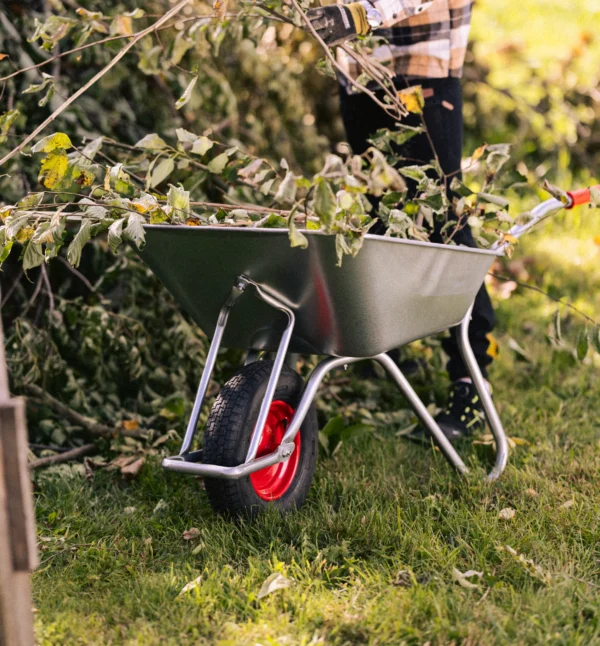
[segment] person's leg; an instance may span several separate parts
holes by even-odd
[[[449,186],[454,175],[460,179],[463,138],[462,89],[458,78],[397,81],[399,89],[417,83],[421,84],[426,98],[423,114],[427,132],[412,138],[397,150],[403,158],[400,165],[428,164],[436,155]],[[341,112],[349,143],[354,153],[361,154],[370,146],[368,139],[380,128],[394,128],[395,121],[364,94],[347,94],[342,87],[340,94]],[[486,290],[483,285],[476,298],[470,330],[470,340],[480,367],[486,376],[486,368],[492,360],[487,353],[489,345],[487,334],[493,329],[495,320],[493,308]],[[457,330],[453,329],[449,338],[444,340],[443,347],[449,357],[448,370],[451,379],[455,381],[469,375],[460,353],[457,342]],[[476,247],[470,228],[466,226],[456,232],[454,238],[457,243],[472,247]],[[402,122],[412,126],[420,125],[421,121],[418,115],[411,114]],[[431,237],[433,242],[441,242],[440,230],[444,223],[440,221]]]
[[[463,142],[463,132],[462,91],[459,78],[421,80],[426,98],[423,115],[428,134],[419,135],[408,141],[399,151],[406,159],[405,164],[428,163],[436,156],[450,186],[453,177],[461,178],[461,166]],[[476,297],[469,333],[470,341],[483,374],[487,379],[487,367],[493,358],[487,354],[489,343],[487,336],[495,325],[495,316],[491,301],[483,284]],[[443,348],[449,358],[447,367],[451,381],[455,381],[470,376],[458,348],[458,328],[453,328],[449,337],[443,340]],[[469,225],[458,230],[453,238],[457,244],[472,247],[477,247]],[[445,222],[436,222],[436,227],[430,239],[434,242],[442,242],[440,231]],[[449,197],[453,197],[449,190]]]

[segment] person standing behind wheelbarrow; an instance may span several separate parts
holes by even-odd
[[[316,31],[327,44],[334,45],[371,32],[386,39],[389,44],[375,49],[372,55],[393,70],[395,87],[399,91],[417,85],[421,86],[425,103],[422,115],[427,132],[414,137],[397,149],[404,160],[400,165],[427,164],[436,157],[449,184],[453,177],[460,178],[463,141],[463,111],[461,79],[470,28],[474,0],[361,0],[348,4],[334,4],[309,10],[307,15]],[[474,429],[482,426],[483,412],[477,393],[459,351],[457,340],[458,328],[452,328],[449,338],[444,339],[443,347],[449,358],[447,369],[452,382],[448,407],[435,418],[447,438],[453,442],[469,435]],[[355,154],[361,154],[371,145],[368,140],[381,128],[394,129],[396,122],[365,93],[355,93],[346,79],[340,79],[341,113],[350,146]],[[489,335],[495,324],[494,312],[487,290],[482,286],[476,298],[469,333],[472,347],[483,374],[487,380],[487,368],[492,361]],[[457,244],[476,247],[470,227],[464,225],[453,237]],[[422,126],[420,115],[411,114],[401,122],[410,126]],[[360,72],[352,59],[347,56],[344,62],[352,76],[357,77]],[[413,439],[428,439],[425,430],[421,427],[412,433]],[[443,242],[438,229],[431,234],[431,242]],[[376,225],[371,231],[384,233],[384,229]]]

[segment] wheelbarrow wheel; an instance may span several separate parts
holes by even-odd
[[[312,405],[295,439],[295,450],[287,461],[265,468],[246,477],[235,480],[205,478],[205,486],[211,505],[215,511],[236,516],[243,515],[255,516],[270,505],[283,512],[301,507],[308,493],[316,465],[318,447],[318,427],[315,409]],[[258,361],[242,367],[222,388],[211,410],[204,435],[203,463],[227,466],[237,466],[245,461],[252,434],[273,366],[273,361]],[[284,365],[257,452],[257,457],[272,453],[280,443],[300,400],[304,384],[300,376]]]

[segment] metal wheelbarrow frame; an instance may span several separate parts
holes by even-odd
[[[467,466],[437,424],[398,366],[385,352],[399,345],[393,338],[367,340],[363,347],[361,338],[351,336],[331,343],[332,332],[319,344],[310,339],[315,330],[301,316],[307,305],[289,298],[242,271],[235,278],[229,294],[220,308],[207,358],[183,442],[178,455],[166,458],[162,462],[164,469],[197,476],[235,480],[289,459],[294,450],[294,441],[325,376],[333,370],[366,359],[376,360],[394,381],[451,465],[462,475],[468,472]],[[255,334],[247,361],[255,360],[260,350],[275,350],[273,367],[244,462],[235,466],[201,463],[202,451],[193,449],[200,415],[219,350],[227,337],[230,315],[240,309],[238,304],[252,298],[262,306],[262,318],[269,309],[274,320],[279,313],[279,326],[267,326],[263,331],[266,335]],[[460,328],[458,338],[460,350],[479,396],[496,445],[495,465],[486,477],[492,482],[501,475],[507,465],[509,450],[506,434],[471,347],[468,333],[475,296],[495,257],[504,255],[506,244],[498,243],[488,251],[428,243],[382,238],[400,245],[406,253],[413,253],[415,247],[427,247],[437,254],[459,252],[478,255],[478,273],[475,278],[476,290],[471,284],[469,293],[460,293],[449,302],[460,301],[462,320],[454,320],[448,325],[445,319],[428,323],[421,335],[412,330],[402,342],[409,342],[454,325]],[[284,363],[290,351],[330,355],[319,363],[309,377],[292,419],[276,451],[257,458],[257,451]],[[172,278],[173,267],[158,259],[167,242],[165,230],[188,234],[205,231],[211,227],[192,228],[155,225],[146,225],[147,245],[140,255],[205,330],[208,326],[201,312],[190,299],[195,287],[185,283],[193,279],[183,274]],[[559,210],[589,201],[589,188],[586,201],[581,191],[570,195],[570,203],[566,205],[556,199],[545,201],[534,209],[527,224],[513,227],[509,233],[517,239],[543,219]],[[237,321],[238,337],[232,336],[226,344],[240,347],[244,342],[242,321]],[[309,248],[325,244],[316,232],[306,232],[310,238]],[[359,356],[344,356],[339,350],[356,347],[360,352]],[[254,230],[263,238],[274,230]],[[265,263],[267,273],[276,260]],[[390,302],[382,305],[390,308],[394,297],[390,294]],[[275,328],[279,337],[277,341],[272,337]],[[250,318],[255,309],[245,309]],[[237,230],[240,237],[248,230]],[[356,258],[367,253],[363,248]],[[383,239],[378,236],[366,236],[371,239]],[[285,241],[291,251],[285,230]],[[303,334],[294,336],[297,328]],[[443,270],[438,280],[444,281]],[[237,253],[241,253],[245,247],[240,246]],[[205,298],[209,299],[209,292],[204,291]],[[364,354],[373,348],[376,352]],[[293,251],[306,254],[304,250]]]

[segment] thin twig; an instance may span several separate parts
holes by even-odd
[[[296,0],[290,0],[292,4],[303,20],[312,36],[317,40],[322,47],[327,58],[335,69],[353,86],[360,91],[366,94],[387,113],[396,118],[390,110],[390,106],[380,101],[374,93],[354,79],[340,66],[331,52],[329,47],[319,35],[314,28],[311,22]]]
[[[25,390],[35,397],[40,403],[47,406],[60,415],[68,419],[76,425],[84,427],[90,435],[101,437],[109,439],[119,435],[144,440],[148,438],[148,432],[141,430],[134,430],[118,429],[109,427],[83,415],[73,410],[37,385],[31,384],[25,387]]]
[[[81,457],[91,454],[97,450],[95,444],[86,444],[86,445],[50,456],[45,457],[34,460],[29,463],[29,468],[34,469],[71,461],[76,460]]]
[[[503,281],[511,281],[517,284],[517,285],[539,293],[545,296],[551,300],[562,305],[572,310],[587,321],[598,327],[600,323],[590,317],[575,306],[568,302],[553,296],[539,287],[518,281],[511,277],[503,276],[490,271],[488,274],[497,279]]]
[[[58,260],[66,266],[70,271],[72,273],[92,292],[95,292],[95,288],[87,278],[72,265],[64,258],[62,256],[58,256]]]
[[[80,97],[109,71],[141,40],[182,10],[192,0],[182,0],[153,25],[142,31],[126,45],[121,50],[112,60],[89,81],[70,97],[56,110],[22,142],[2,159],[0,161],[0,167],[17,154],[62,113],[66,109]]]
[[[104,44],[112,41],[123,40],[136,37],[140,32],[129,35],[124,35],[112,36],[80,46],[64,52],[59,53],[40,63],[23,68],[17,70],[11,74],[4,77],[0,77],[0,82],[4,82],[21,74],[44,67],[50,63],[67,56],[90,48],[95,46]],[[163,25],[160,30],[172,29],[177,23],[169,25]],[[186,22],[199,20],[198,16],[177,22],[187,23]]]

